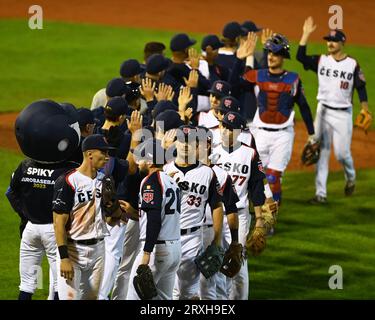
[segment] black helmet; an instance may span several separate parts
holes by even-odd
[[[281,34],[280,34],[274,33],[271,38],[266,41],[265,45],[265,49],[275,54],[280,55],[288,59],[290,59],[290,55],[289,50],[290,49],[289,42],[287,38]]]

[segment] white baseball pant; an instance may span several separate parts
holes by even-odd
[[[46,254],[52,273],[52,279],[50,276],[50,281],[52,280],[53,284],[53,290],[57,291],[56,259],[56,242],[53,224],[34,224],[29,221],[24,229],[20,245],[20,258],[19,269],[21,282],[19,288],[22,291],[33,294],[38,284],[38,280],[42,280],[42,270],[41,266],[43,255]]]
[[[73,280],[67,280],[60,275],[60,258],[58,254],[57,256],[58,288],[59,300],[97,300],[100,286],[103,275],[105,252],[105,245],[103,240],[93,245],[85,245],[68,242],[68,253],[74,269],[74,275]]]
[[[176,273],[181,259],[181,242],[177,239],[172,241],[167,241],[163,244],[156,244],[152,253],[151,253],[149,266],[152,272],[158,295],[153,300],[172,300]],[[134,288],[133,281],[138,267],[142,260],[143,254],[143,250],[140,250],[136,258],[132,268],[129,287],[127,296],[127,300],[138,300],[140,299]],[[141,243],[141,249],[145,245],[143,240]]]
[[[125,232],[125,239],[123,247],[122,258],[116,277],[112,293],[112,300],[126,300],[128,289],[130,274],[136,257],[140,249],[139,232],[140,234],[139,225],[139,221],[129,220]]]
[[[316,195],[327,197],[327,184],[331,144],[333,143],[334,154],[337,160],[343,165],[346,181],[355,181],[356,175],[353,160],[351,153],[352,127],[353,129],[352,116],[352,108],[345,111],[328,109],[319,103],[317,108],[317,112],[315,122],[315,133],[317,138],[321,140],[321,148],[320,157],[316,167]]]

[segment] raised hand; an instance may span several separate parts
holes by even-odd
[[[236,54],[239,59],[244,59],[254,54],[255,49],[257,41],[257,37],[256,33],[252,32],[249,32],[246,40],[242,41],[238,49]]]
[[[189,78],[187,80],[185,77],[183,78],[185,82],[186,86],[190,87],[191,88],[196,88],[198,85],[198,77],[199,79],[198,71],[196,70],[191,70],[189,74]]]
[[[174,95],[173,89],[171,86],[164,83],[160,83],[158,87],[158,92],[154,94],[158,102],[159,101],[164,100],[168,100],[170,101],[173,99]]]
[[[270,29],[266,28],[262,30],[261,39],[261,41],[262,45],[266,45],[264,44],[268,41],[267,40],[271,38],[273,34],[273,31]]]
[[[309,35],[315,31],[317,26],[315,25],[312,17],[310,15],[305,21],[303,27],[303,33]]]
[[[199,65],[200,55],[196,49],[191,47],[191,48],[188,49],[188,63],[192,69],[198,69],[199,67]]]
[[[184,87],[180,89],[179,97],[178,98],[178,102],[179,110],[184,110],[185,112],[186,107],[193,97],[192,98],[190,87]]]
[[[136,132],[142,128],[142,124],[143,118],[140,112],[136,110],[134,110],[131,115],[131,117],[130,122],[127,118],[127,124],[128,128],[132,135]]]
[[[150,78],[145,78],[143,79],[142,80],[142,84],[140,88],[140,92],[147,102],[152,101],[153,101],[155,92],[155,84],[157,83],[153,82]]]

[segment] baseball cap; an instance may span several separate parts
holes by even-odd
[[[120,67],[120,73],[121,77],[125,78],[129,78],[139,74],[143,72],[144,71],[144,67],[140,65],[140,64],[137,60],[133,59],[130,59],[123,62]]]
[[[149,138],[142,143],[134,150],[133,154],[135,158],[136,161],[143,160],[151,161],[153,164],[157,164],[161,165],[165,164],[165,151],[162,147],[161,145],[161,141],[154,138]]]
[[[196,141],[197,137],[197,132],[196,127],[195,127],[191,125],[183,125],[178,128],[176,135],[178,141],[186,143],[187,142],[189,142]]]
[[[125,97],[126,101],[129,103],[141,97],[141,93],[139,87],[140,89],[140,84],[136,82],[129,81],[125,83],[126,88]]]
[[[183,125],[185,123],[181,120],[180,116],[177,111],[173,110],[166,110],[157,115],[156,119],[155,117],[155,122],[160,128],[160,124],[162,121],[163,125],[164,131],[165,132],[172,129],[176,129]]]
[[[128,104],[124,97],[115,97],[110,100],[107,103],[105,107],[105,111],[110,111],[111,115],[115,116],[116,117],[127,114],[128,110]]]
[[[207,46],[211,46],[213,50],[216,50],[224,46],[224,43],[220,41],[220,39],[215,35],[208,35],[202,39],[201,49],[204,51],[206,50]]]
[[[155,105],[153,111],[152,109],[152,114],[153,118],[155,118],[162,112],[168,110],[173,110],[177,112],[178,111],[178,107],[172,102],[168,100],[161,100]]]
[[[235,98],[231,96],[226,96],[222,98],[220,102],[219,109],[220,110],[224,113],[226,114],[227,113],[230,111],[239,112],[240,110],[240,102]]]
[[[86,126],[88,124],[93,124],[96,122],[93,115],[92,111],[86,108],[79,108],[77,111],[79,116],[78,123],[79,121],[79,126],[82,127]]]
[[[256,25],[253,21],[248,20],[244,22],[241,26],[243,28],[247,30],[247,32],[257,32],[262,30],[263,29],[257,26]]]
[[[170,46],[171,51],[183,51],[196,43],[196,40],[189,38],[189,36],[188,35],[184,33],[179,33],[181,34],[177,34],[171,39]]]
[[[82,143],[82,152],[84,152],[88,150],[96,150],[94,149],[103,150],[112,150],[117,148],[115,148],[110,146],[103,135],[99,134],[94,134],[85,138]]]
[[[106,95],[109,97],[115,97],[124,95],[126,92],[126,88],[124,80],[121,78],[114,78],[109,81],[106,87]]]
[[[244,120],[243,119],[239,113],[231,111],[227,112],[224,117],[220,122],[222,122],[223,126],[231,130],[236,129],[243,129],[245,126]]]
[[[154,42],[150,42],[146,43],[144,48],[144,52],[161,53],[166,49],[165,45],[163,43],[159,42],[152,41]]]
[[[231,86],[228,82],[220,80],[218,80],[214,82],[210,90],[207,91],[212,94],[221,97],[219,98],[230,95]]]
[[[228,22],[224,27],[222,34],[225,38],[234,40],[235,39],[239,36],[244,36],[248,33],[246,29],[241,26],[238,22]]]
[[[163,55],[159,54],[153,54],[147,59],[146,66],[146,72],[150,74],[156,74],[167,69],[169,65],[170,61],[170,60],[164,57]]]
[[[334,30],[330,30],[330,33],[326,36],[322,38],[328,41],[339,42],[339,41],[344,42],[346,41],[346,37],[343,31],[341,30],[336,30],[338,29]]]

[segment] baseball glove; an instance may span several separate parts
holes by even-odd
[[[308,166],[312,165],[318,162],[320,155],[320,142],[316,141],[317,142],[313,142],[309,141],[304,147],[302,152],[301,159],[303,165]]]
[[[253,231],[252,232],[248,237],[245,245],[248,255],[250,252],[253,256],[257,256],[265,249],[266,245],[266,232],[265,227],[254,227]]]
[[[264,225],[267,233],[276,225],[278,210],[278,205],[277,201],[275,201],[271,203],[265,203],[261,208],[262,212],[262,216],[264,220]]]
[[[239,243],[231,243],[228,249],[225,253],[223,263],[220,270],[223,274],[230,278],[232,278],[239,272],[244,261],[243,250],[243,246]]]
[[[103,179],[102,184],[102,197],[101,204],[103,211],[104,209],[105,216],[110,217],[112,217],[116,211],[120,208],[120,205],[116,192],[115,184],[113,179],[110,175],[106,175]]]
[[[371,127],[372,121],[373,120],[372,115],[369,111],[362,109],[355,119],[355,127],[357,127],[363,129],[367,134],[367,130]]]
[[[134,287],[137,293],[141,300],[149,300],[157,296],[157,292],[153,277],[152,272],[148,265],[142,264],[138,266],[137,271],[137,275],[134,277],[133,282]]]
[[[219,271],[223,263],[224,255],[224,251],[221,247],[211,244],[206,249],[206,250],[195,258],[195,262],[197,266],[200,271],[205,277],[207,279],[213,276],[217,272]]]

